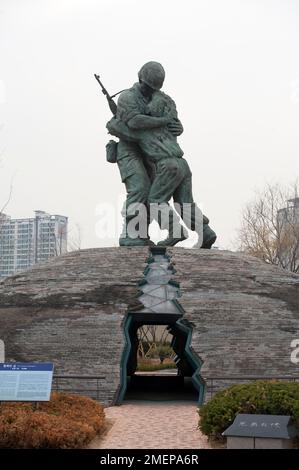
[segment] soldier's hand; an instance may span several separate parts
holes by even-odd
[[[173,122],[173,117],[172,113],[166,113],[168,114],[164,114],[166,115],[162,118],[165,123],[166,126],[167,124],[167,126]]]
[[[178,136],[182,134],[183,130],[183,127],[179,121],[176,121],[172,120],[172,122],[167,125],[167,126],[170,131],[174,136]]]

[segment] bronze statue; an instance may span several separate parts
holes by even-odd
[[[155,205],[159,205],[159,212],[155,218],[162,228],[169,229],[169,236],[157,244],[161,246],[173,246],[187,237],[187,232],[181,224],[177,213],[169,205],[169,201],[173,197],[175,205],[188,228],[198,233],[201,248],[210,248],[216,239],[216,234],[209,226],[209,219],[202,214],[193,199],[192,190],[192,176],[188,163],[183,157],[183,152],[176,139],[183,131],[183,127],[178,117],[175,103],[170,97],[161,91],[165,77],[165,73],[161,64],[151,61],[142,66],[138,74],[139,82],[134,84],[132,88],[121,92],[118,101],[115,116],[106,124],[109,133],[119,138],[119,142],[110,141],[107,149],[108,159],[113,162],[113,154],[118,164],[122,180],[126,184],[127,200],[123,211],[124,221],[124,229],[120,239],[120,245],[147,245],[153,243],[149,240],[148,231],[148,226],[151,221],[150,215],[152,211],[147,210],[145,223],[146,231],[143,237],[132,238],[127,231],[128,223],[136,216],[136,204],[144,204],[149,210]],[[167,213],[167,224],[163,223],[163,211]],[[106,95],[109,103],[110,96]]]

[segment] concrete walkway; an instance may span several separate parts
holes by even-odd
[[[198,417],[196,405],[194,403],[182,402],[139,402],[129,402],[120,406],[106,408],[105,411],[108,423],[111,427],[105,436],[94,440],[89,446],[89,448],[104,449],[136,449],[140,448],[151,449],[167,448],[168,449],[179,449],[188,448],[193,449],[206,448],[210,448],[206,437],[202,435],[197,428],[198,424]]]

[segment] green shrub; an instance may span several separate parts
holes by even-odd
[[[200,418],[199,427],[203,433],[211,437],[220,437],[222,432],[233,422],[237,414],[241,413],[250,414],[264,414],[291,415],[299,426],[299,383],[292,382],[272,381],[257,381],[252,383],[235,385],[217,393],[210,401],[199,409],[199,414]]]

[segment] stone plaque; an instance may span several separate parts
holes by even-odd
[[[233,424],[222,433],[224,436],[247,437],[255,437],[281,439],[289,439],[297,435],[297,429],[292,425],[291,416],[277,415],[265,415],[243,414],[238,414]]]

